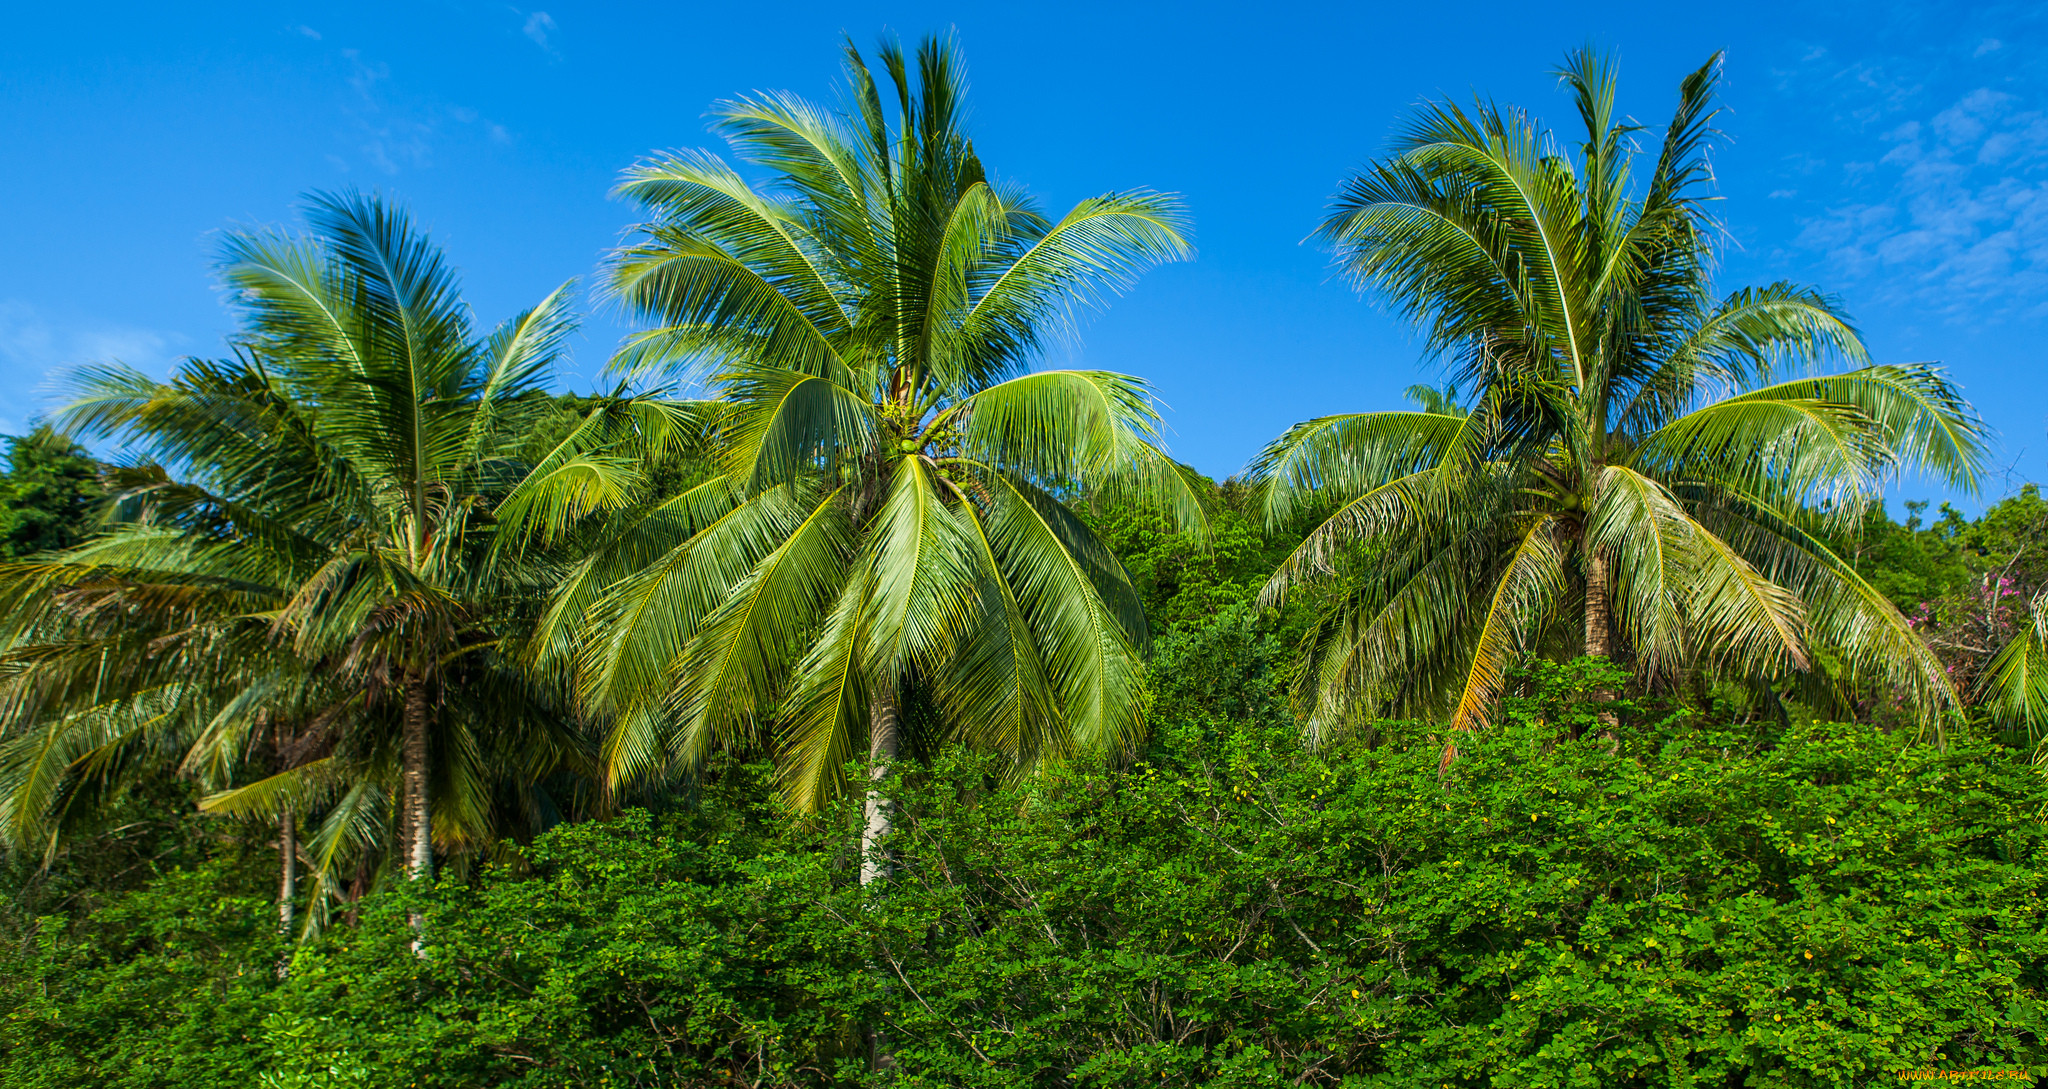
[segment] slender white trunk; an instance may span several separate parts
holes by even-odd
[[[875,886],[887,880],[890,870],[884,841],[893,830],[894,819],[893,803],[884,795],[883,782],[900,753],[900,711],[898,694],[890,685],[879,685],[870,702],[870,748],[869,785],[865,799],[865,819],[861,847],[861,884],[865,887]]]
[[[293,927],[298,876],[297,841],[295,815],[287,808],[280,817],[280,881],[277,905],[280,933],[289,943]],[[280,980],[287,977],[291,958],[288,950],[280,955],[275,972]]]
[[[870,700],[870,750],[869,785],[866,793],[861,848],[860,882],[871,897],[881,894],[891,874],[887,840],[894,829],[894,804],[886,795],[885,780],[900,753],[901,739],[899,694],[891,682],[880,682]],[[886,1030],[879,1020],[870,1024],[866,1032],[871,1068],[879,1072],[893,1068],[894,1058]]]
[[[431,816],[428,794],[428,707],[425,681],[417,676],[408,676],[405,689],[401,776],[404,825],[409,831],[405,845],[408,877],[415,882],[431,880],[433,860]],[[424,917],[415,911],[408,920],[414,933],[412,950],[416,956],[425,958]]]
[[[289,934],[294,920],[298,873],[296,824],[294,814],[287,809],[280,818],[280,885],[277,905],[281,932]]]

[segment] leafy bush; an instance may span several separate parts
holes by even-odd
[[[763,768],[727,766],[671,809],[556,829],[514,865],[413,898],[387,893],[298,954],[280,983],[262,896],[239,891],[221,860],[179,870],[103,910],[74,937],[48,934],[8,962],[0,1082],[10,1086],[411,1086],[804,1085],[860,1082],[874,1026],[902,1085],[1843,1085],[1902,1069],[2046,1064],[2043,780],[1989,745],[1956,741],[1946,752],[1860,726],[1739,727],[1631,712],[1618,743],[1603,739],[1575,694],[1604,683],[1585,662],[1534,676],[1500,729],[1466,739],[1441,777],[1442,738],[1407,723],[1320,754],[1300,749],[1272,699],[1213,700],[1262,672],[1257,625],[1229,613],[1186,641],[1164,643],[1158,743],[1129,767],[1077,767],[1004,786],[989,763],[965,756],[896,781],[905,816],[889,893],[864,899],[855,879],[853,807],[801,820],[774,805]],[[413,956],[408,913],[425,911],[426,956]]]
[[[104,466],[80,446],[41,424],[26,435],[0,435],[6,466],[0,473],[0,559],[11,560],[77,545],[93,533],[94,507],[104,496],[98,477]]]

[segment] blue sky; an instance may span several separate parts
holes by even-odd
[[[703,115],[714,99],[759,88],[833,94],[840,40],[957,29],[969,66],[976,142],[988,164],[1058,208],[1102,190],[1146,186],[1183,192],[1196,220],[1197,261],[1155,271],[1052,359],[1146,375],[1168,404],[1173,452],[1209,474],[1230,474],[1291,421],[1327,412],[1398,405],[1402,388],[1433,377],[1408,330],[1330,276],[1325,256],[1302,242],[1342,177],[1377,153],[1408,107],[1422,97],[1488,94],[1562,125],[1571,117],[1550,73],[1566,48],[1590,40],[1620,53],[1625,110],[1661,126],[1679,78],[1717,48],[1728,52],[1718,174],[1729,241],[1723,286],[1789,277],[1842,294],[1880,360],[1942,360],[2001,435],[1989,496],[2048,475],[2048,402],[2040,351],[2048,324],[2048,19],[2039,5],[1730,4],[1699,6],[1472,3],[1457,5],[874,3],[637,6],[414,0],[405,4],[42,5],[14,10],[0,48],[0,256],[0,430],[16,430],[51,402],[52,377],[75,362],[116,358],[160,372],[181,354],[215,354],[231,324],[210,276],[215,231],[226,225],[291,223],[299,193],[351,185],[399,196],[453,256],[481,318],[491,323],[594,268],[631,219],[606,193],[621,168],[654,149],[711,145]],[[562,385],[591,389],[624,326],[602,311],[590,317]],[[1940,493],[1909,482],[1900,497]]]

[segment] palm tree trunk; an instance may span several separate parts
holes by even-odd
[[[369,891],[372,874],[368,858],[364,858],[358,861],[355,873],[343,889],[343,901],[347,906],[343,914],[344,925],[352,929],[359,924],[362,899]]]
[[[428,712],[426,685],[423,678],[410,674],[405,681],[402,747],[402,819],[408,877],[419,879],[431,877],[433,857],[428,788]]]
[[[861,844],[861,884],[865,887],[876,886],[888,880],[889,868],[884,842],[893,829],[893,804],[883,793],[882,782],[900,753],[900,711],[899,696],[891,682],[879,683],[870,701],[870,750],[869,785],[865,800],[865,820]]]
[[[404,845],[408,877],[415,881],[428,880],[432,875],[432,837],[428,790],[428,711],[426,686],[423,678],[410,674],[406,677],[401,774]],[[415,957],[425,958],[424,916],[415,910],[408,918],[414,936],[411,946]]]
[[[884,780],[901,752],[900,695],[891,679],[879,682],[870,698],[870,752],[869,785],[866,793],[861,848],[860,882],[870,897],[880,895],[891,873],[886,843],[894,828],[894,807],[884,790]],[[894,1067],[893,1050],[879,1017],[869,1023],[865,1034],[872,1070],[885,1071]],[[890,988],[883,987],[884,1001]]]
[[[280,881],[277,907],[279,919],[279,932],[289,943],[294,921],[298,876],[297,841],[295,815],[287,808],[280,817]],[[288,977],[291,957],[288,945],[279,958],[276,967],[276,976],[281,980]]]
[[[893,806],[882,790],[882,783],[900,752],[900,696],[894,678],[878,677],[870,696],[870,721],[869,786],[865,796],[861,854],[860,882],[863,888],[877,894],[890,873],[884,842],[893,830]],[[883,462],[877,454],[869,459],[869,468],[853,510],[854,524],[864,527],[878,498]]]
[[[1585,655],[1612,659],[1614,647],[1611,608],[1611,586],[1610,571],[1607,558],[1587,544],[1585,548],[1586,568],[1586,596],[1584,622]],[[1601,736],[1613,740],[1619,717],[1610,710],[1603,710],[1597,715],[1603,726]],[[1617,692],[1603,687],[1592,690],[1589,695],[1594,701],[1607,702],[1616,699]]]
[[[1612,651],[1612,628],[1609,567],[1607,559],[1590,548],[1586,548],[1586,596],[1584,616],[1584,633],[1585,655],[1610,658]]]
[[[281,859],[278,910],[281,932],[289,934],[294,918],[298,876],[297,861],[297,841],[295,815],[287,809],[280,818],[280,841],[279,846]]]

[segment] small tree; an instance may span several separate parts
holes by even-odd
[[[45,424],[39,424],[24,436],[5,436],[7,469],[0,477],[0,559],[16,559],[75,546],[91,533],[95,506],[104,495],[98,478],[103,466],[83,449]]]

